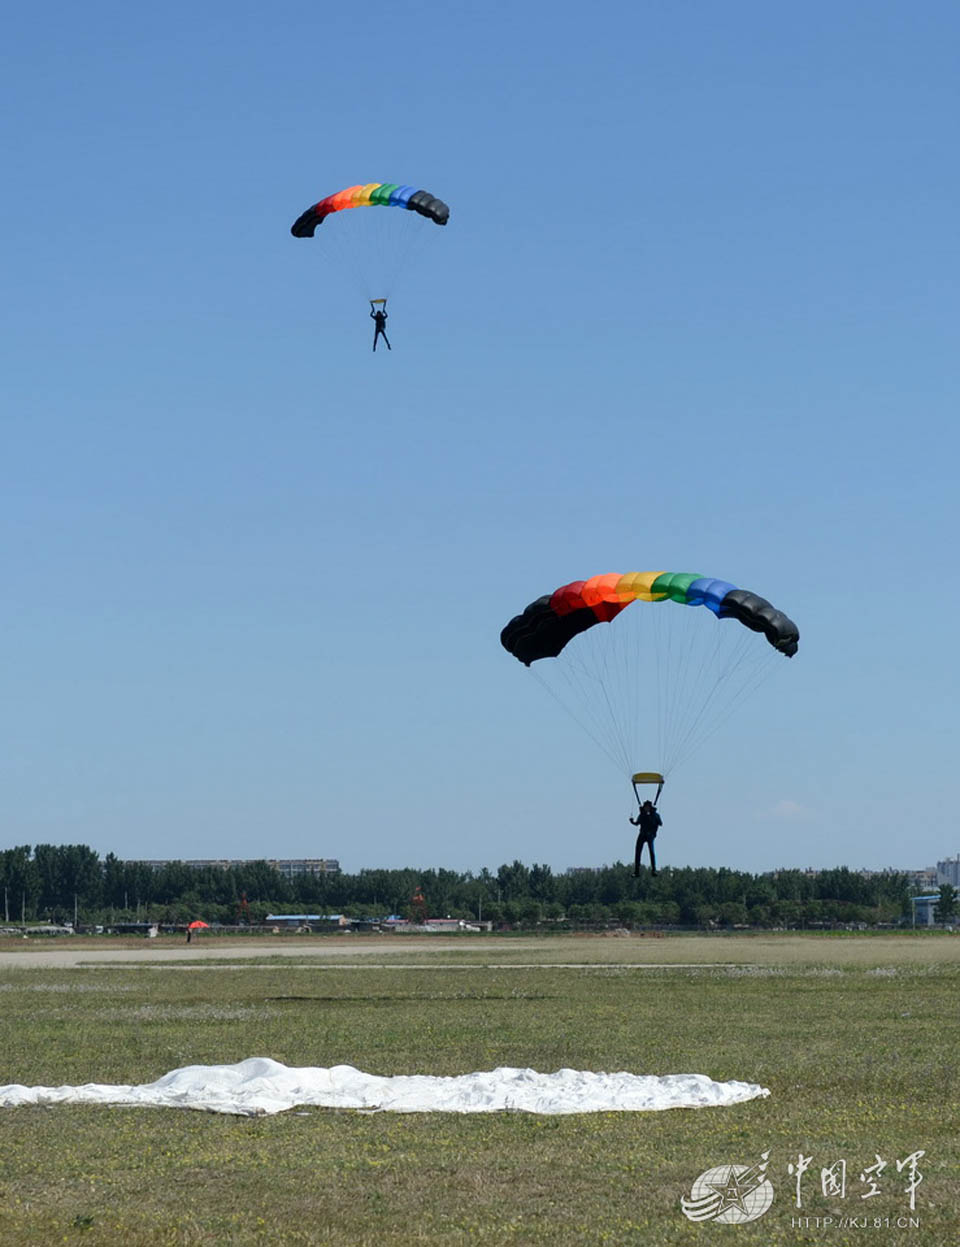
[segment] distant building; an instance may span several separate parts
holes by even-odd
[[[171,865],[177,864],[196,869],[210,868],[225,869],[246,867],[262,861],[289,880],[304,875],[318,875],[339,873],[340,867],[338,859],[192,859],[188,860],[170,859],[142,860],[138,863],[125,863],[146,865],[157,872]]]
[[[955,887],[960,887],[960,853],[954,857],[937,862],[935,885],[951,884]]]
[[[865,879],[894,876],[902,876],[906,879],[908,887],[923,890],[928,890],[948,880],[938,878],[938,869],[931,867],[915,870],[891,867],[879,869],[861,868],[851,872]],[[809,867],[804,869],[797,868],[794,872],[809,878],[819,877],[824,871]],[[781,873],[793,873],[793,868],[783,867],[777,870],[765,872],[765,877],[777,878]]]
[[[108,926],[108,931],[118,934],[133,934],[142,935],[148,938],[156,938],[158,933],[158,923],[149,921],[119,922]]]
[[[289,879],[304,875],[318,875],[339,873],[340,869],[339,859],[268,859],[267,864]]]
[[[427,918],[421,923],[412,922],[397,915],[393,915],[382,920],[380,925],[387,930],[414,931],[420,933],[455,932],[459,931],[476,932],[493,930],[493,923],[486,920],[461,919],[444,917],[440,918]]]
[[[341,914],[268,914],[265,919],[265,923],[289,929],[297,929],[314,925],[329,928],[340,928],[350,925],[350,919]]]
[[[913,922],[915,926],[931,926],[936,924],[935,914],[936,906],[940,899],[939,893],[930,895],[912,897],[911,902],[913,909]]]
[[[936,870],[932,867],[917,869],[886,867],[880,870],[872,870],[864,869],[856,872],[864,878],[900,876],[905,878],[909,887],[923,891],[928,891],[937,886]]]

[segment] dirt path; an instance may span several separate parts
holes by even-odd
[[[409,968],[420,959],[415,968],[605,968],[711,966],[768,967],[799,965],[852,968],[960,965],[960,936],[900,934],[828,938],[791,932],[725,936],[690,934],[660,939],[574,935],[551,937],[354,937],[258,938],[202,937],[189,945],[169,937],[138,941],[91,937],[53,937],[43,940],[4,941],[0,948],[0,971],[15,969],[56,969],[120,965],[198,967],[215,962],[252,963],[284,958],[293,963],[361,968]],[[434,954],[460,953],[463,958],[427,961]]]
[[[133,963],[142,964],[178,962],[194,964],[212,960],[237,960],[271,957],[308,957],[314,959],[366,958],[387,959],[412,953],[451,951],[477,951],[477,947],[466,944],[460,940],[426,939],[414,941],[404,936],[399,946],[381,942],[365,946],[350,942],[336,943],[325,939],[283,940],[273,944],[266,941],[244,939],[231,944],[219,939],[172,945],[162,940],[144,940],[141,947],[119,946],[102,948],[73,944],[69,937],[60,937],[39,948],[24,941],[23,948],[0,950],[0,968],[67,968],[108,963]],[[542,948],[542,941],[511,940],[510,948]]]

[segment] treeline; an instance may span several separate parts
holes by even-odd
[[[865,877],[844,867],[811,875],[791,869],[761,875],[721,868],[663,868],[654,879],[646,869],[638,880],[624,863],[557,875],[546,865],[503,864],[498,870],[460,873],[441,869],[364,870],[357,874],[302,875],[289,880],[262,860],[231,868],[192,868],[177,861],[157,870],[141,862],[124,862],[111,853],[103,859],[86,845],[17,847],[0,852],[0,887],[6,923],[38,921],[108,923],[133,919],[180,923],[199,917],[209,922],[258,924],[271,912],[342,914],[354,917],[423,916],[491,920],[498,924],[529,926],[539,924],[656,926],[787,927],[895,922],[910,913],[908,877],[891,873]]]

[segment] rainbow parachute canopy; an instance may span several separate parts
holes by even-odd
[[[317,228],[328,215],[349,208],[365,206],[383,206],[404,208],[416,212],[440,225],[445,225],[449,218],[450,210],[448,205],[427,191],[407,185],[371,183],[363,185],[352,186],[328,196],[302,213],[290,228],[294,237],[313,237]]]
[[[763,633],[774,649],[791,658],[798,650],[799,631],[795,623],[761,596],[725,581],[694,573],[636,572],[601,575],[568,584],[536,600],[507,624],[500,635],[504,648],[527,666],[539,659],[558,656],[573,637],[598,623],[611,621],[633,601],[654,602],[669,600],[689,606],[705,606],[719,619],[735,619],[754,632]]]

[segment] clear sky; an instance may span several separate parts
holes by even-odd
[[[409,865],[476,869],[516,858],[563,867],[624,859],[632,852],[629,786],[499,644],[500,627],[535,596],[599,571],[704,570],[762,593],[799,622],[801,650],[681,771],[665,796],[658,854],[666,865],[923,866],[957,850],[958,381],[960,14],[955,3],[701,2],[273,5],[53,3],[8,11],[0,55],[3,268],[0,481],[4,609],[0,618],[0,820],[2,844],[79,842],[126,857],[335,855],[346,869]],[[411,216],[424,245],[390,300],[392,353],[371,354],[366,294],[324,259],[323,242],[291,239],[291,220],[326,193],[367,180],[412,182],[452,205],[446,230]]]

